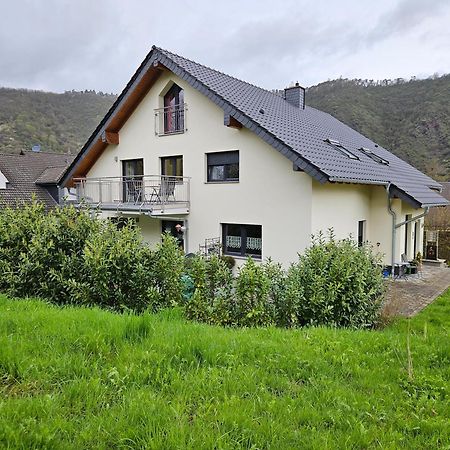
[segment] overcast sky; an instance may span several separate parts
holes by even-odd
[[[119,93],[154,44],[265,88],[283,88],[296,80],[306,87],[337,77],[378,79],[415,76],[424,77],[437,73],[450,73],[450,0],[239,0],[216,1],[210,0],[161,1],[141,0],[0,0],[0,86],[16,87],[54,91],[94,89],[99,91]]]

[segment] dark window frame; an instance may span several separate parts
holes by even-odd
[[[206,154],[207,178],[207,183],[216,183],[239,182],[240,178],[240,154],[239,150],[229,150],[231,151],[211,152]],[[214,177],[213,170],[220,167],[223,167],[223,177],[219,178]],[[233,171],[237,172],[237,176],[233,176]]]
[[[358,237],[357,241],[358,247],[362,247],[366,241],[366,220],[362,220],[358,221]]]
[[[164,108],[163,111],[164,115],[163,120],[164,135],[184,133],[185,129],[185,114],[184,91],[181,87],[174,83],[163,97],[163,104]]]
[[[244,224],[222,223],[222,240],[223,254],[236,257],[247,257],[249,256],[255,259],[262,260],[262,225],[248,224]],[[230,227],[240,227],[240,231],[241,245],[240,251],[232,251],[228,250],[227,241],[228,231]],[[259,237],[261,239],[261,248],[259,252],[249,252],[247,246],[247,239],[251,226],[255,232],[255,229],[259,227]],[[258,237],[258,236],[249,236],[252,237]]]
[[[174,156],[170,156],[160,157],[161,167],[161,175],[165,176],[178,177],[183,177],[184,170],[183,163],[183,155],[176,155]],[[165,173],[165,161],[169,161],[172,160],[172,166],[175,170],[175,173]],[[180,158],[181,162],[181,175],[176,175],[177,162]]]

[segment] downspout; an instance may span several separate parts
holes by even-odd
[[[392,233],[391,256],[391,277],[395,276],[394,275],[395,256],[396,230],[396,213],[393,211],[392,206],[390,194],[390,189],[391,183],[390,183],[386,186],[387,196],[388,212],[391,214],[392,218]]]
[[[396,230],[396,229],[408,223],[415,222],[420,219],[426,216],[429,212],[430,207],[424,207],[425,211],[421,214],[410,219],[397,224],[397,217],[396,213],[392,210],[392,204],[390,194],[390,190],[391,182],[386,186],[388,206],[388,211],[392,217],[392,235],[391,258],[391,276],[395,275],[394,274],[395,256]]]

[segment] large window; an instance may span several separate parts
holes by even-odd
[[[184,91],[178,85],[174,84],[164,96],[164,134],[179,133],[184,131],[185,127],[184,123],[185,121],[184,115],[185,111],[184,104]]]
[[[222,182],[239,181],[239,151],[230,151],[226,152],[207,153],[207,182]]]
[[[262,225],[227,224],[222,224],[222,232],[223,248],[224,254],[235,256],[251,256],[260,259],[262,256]]]

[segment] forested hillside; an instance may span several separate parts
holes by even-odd
[[[450,75],[422,80],[386,80],[382,81],[341,79],[330,81],[308,88],[306,103],[331,114],[390,150],[438,180],[450,180]],[[116,96],[92,91],[78,92],[73,91],[62,94],[0,88],[0,152],[13,152],[31,148],[32,144],[40,144],[43,150],[63,152],[77,152],[112,104]]]
[[[112,104],[117,96],[92,91],[78,92],[73,91],[60,94],[46,92],[0,88],[0,152],[18,152],[22,150],[30,150],[32,145],[37,144],[41,145],[42,150],[48,151],[76,153],[81,147]]]
[[[406,160],[435,178],[441,180],[450,180],[450,75],[422,80],[405,81],[401,79],[380,81],[339,79],[322,83],[307,90],[306,103],[331,114]]]

